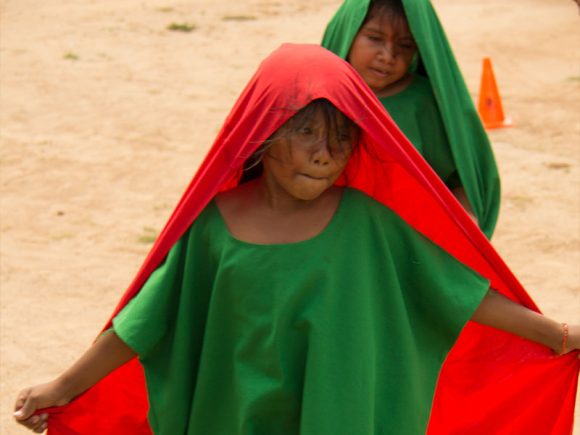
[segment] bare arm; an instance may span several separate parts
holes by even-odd
[[[490,290],[472,317],[473,321],[512,333],[519,336],[544,345],[552,349],[558,354],[562,353],[563,325],[512,301],[494,290]],[[579,348],[580,332],[578,326],[570,326],[568,343],[563,353]]]
[[[14,416],[18,422],[37,432],[43,432],[46,428],[47,415],[33,416],[36,410],[48,407],[64,405],[96,383],[112,371],[135,357],[136,353],[123,342],[114,331],[108,331],[101,336],[75,363],[54,381],[29,388],[21,391],[16,402]]]

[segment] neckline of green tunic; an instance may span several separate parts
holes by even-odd
[[[490,238],[496,225],[499,212],[500,198],[500,180],[492,148],[462,76],[443,29],[429,0],[403,0],[403,4],[411,31],[418,47],[420,58],[417,73],[426,75],[432,87],[461,183],[465,191],[483,232]],[[371,0],[345,0],[327,26],[321,45],[346,60],[353,41],[366,15]]]
[[[212,212],[216,214],[223,227],[224,232],[230,240],[230,242],[242,246],[254,247],[259,248],[281,249],[295,245],[306,245],[318,243],[323,239],[327,237],[327,234],[332,232],[335,226],[339,225],[339,222],[343,213],[342,206],[346,189],[343,189],[339,202],[331,218],[318,234],[306,239],[294,242],[282,243],[274,243],[268,244],[256,243],[239,239],[232,234],[228,227],[226,222],[215,201],[213,201],[207,206],[211,209],[215,209]]]

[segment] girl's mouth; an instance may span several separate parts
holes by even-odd
[[[381,77],[385,78],[389,76],[391,74],[387,72],[374,68],[371,67],[370,70],[375,74]]]
[[[300,173],[299,175],[303,176],[304,177],[309,179],[319,181],[324,180],[328,177],[320,177],[309,175],[308,174]]]

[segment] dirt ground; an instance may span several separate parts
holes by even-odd
[[[0,209],[0,433],[6,435],[28,433],[11,422],[11,406],[18,389],[53,378],[90,344],[119,299],[215,136],[231,106],[260,61],[283,41],[316,43],[340,1],[222,0],[173,1],[169,0],[1,0],[0,47],[1,198]],[[483,56],[491,56],[505,110],[516,126],[490,133],[503,182],[502,210],[493,243],[544,312],[555,319],[580,324],[580,15],[570,0],[434,0],[473,97],[477,98]],[[190,32],[168,30],[171,25]]]

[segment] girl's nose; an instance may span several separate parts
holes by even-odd
[[[315,165],[325,166],[329,164],[332,157],[329,148],[327,139],[322,139],[314,151],[312,156],[312,160]]]
[[[395,51],[394,44],[390,43],[386,43],[381,46],[381,48],[379,52],[379,58],[381,58],[381,60],[389,62],[395,59],[396,55]]]

